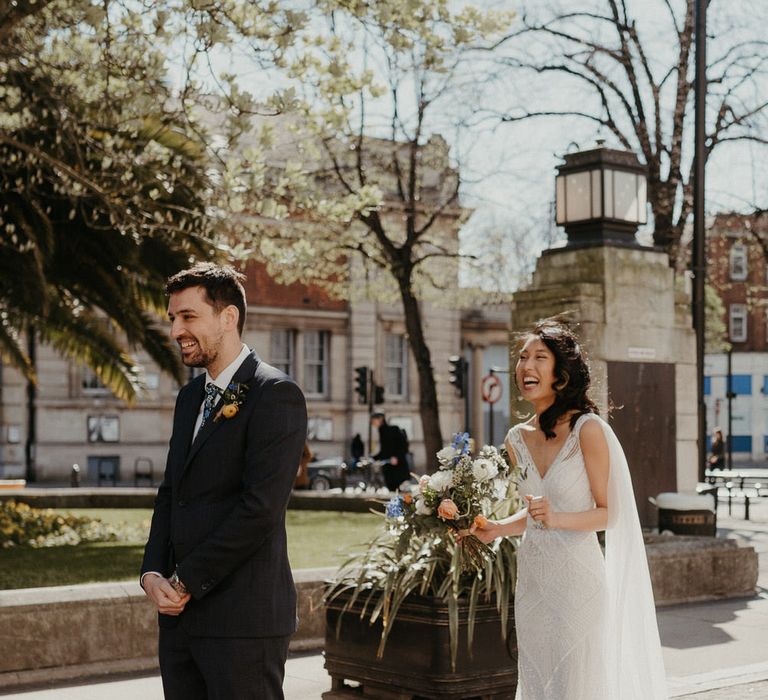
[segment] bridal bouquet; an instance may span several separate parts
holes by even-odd
[[[386,642],[402,603],[409,595],[440,598],[448,607],[452,664],[457,659],[460,600],[474,610],[479,600],[494,600],[505,628],[516,575],[517,538],[502,538],[487,546],[473,536],[456,537],[457,532],[466,530],[486,517],[501,518],[520,508],[521,501],[516,488],[517,466],[511,465],[505,450],[486,445],[473,455],[469,435],[456,434],[452,443],[437,454],[437,471],[421,478],[419,484],[399,494],[386,504],[385,527],[382,533],[344,563],[329,587],[326,602],[343,602],[342,613],[354,612],[373,624],[380,620],[382,628],[378,654],[383,655]],[[471,613],[467,625],[468,644],[471,648],[474,617]]]
[[[387,504],[386,515],[395,529],[413,529],[415,534],[455,535],[461,531],[465,536],[458,540],[457,563],[462,572],[480,571],[492,554],[492,549],[474,536],[465,534],[472,525],[481,525],[505,498],[509,487],[510,462],[505,449],[499,450],[492,446],[483,446],[475,456],[471,451],[471,440],[468,433],[457,433],[451,444],[437,453],[439,468],[434,474],[421,476],[417,492],[398,495]]]

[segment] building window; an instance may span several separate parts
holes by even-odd
[[[276,329],[271,331],[271,352],[270,361],[273,366],[290,376],[294,376],[295,372],[294,363],[294,358],[295,332],[290,329]]]
[[[109,388],[102,382],[94,371],[94,370],[86,366],[82,368],[81,379],[81,387],[83,395],[102,395],[109,394],[110,392]]]
[[[407,368],[408,350],[405,335],[386,333],[385,338],[384,367],[385,373],[385,395],[387,400],[396,399],[405,399],[407,394]]]
[[[313,441],[329,441],[333,440],[333,423],[331,418],[323,417],[309,416],[307,426],[307,439]]]
[[[747,279],[748,266],[747,255],[747,249],[745,244],[737,243],[732,246],[730,253],[730,276],[731,280],[742,281]]]
[[[328,396],[328,377],[329,335],[328,331],[306,331],[304,335],[304,389],[307,396],[313,398],[319,398]]]
[[[731,304],[729,307],[729,334],[731,342],[745,342],[747,339],[747,309],[745,304]]]
[[[119,442],[119,416],[101,415],[92,415],[87,417],[87,427],[88,441],[92,443],[97,442]]]
[[[737,375],[735,374],[731,376],[731,391],[737,395],[752,395],[752,375]]]

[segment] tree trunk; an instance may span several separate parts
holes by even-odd
[[[649,196],[654,218],[654,232],[653,236],[654,244],[662,248],[670,257],[670,265],[674,267],[677,255],[679,242],[679,232],[675,224],[674,212],[676,199],[676,187],[667,182],[660,181],[649,178]]]
[[[27,482],[33,483],[37,481],[36,461],[37,425],[37,392],[36,381],[28,377],[26,390],[27,404],[27,434],[25,444],[25,478]],[[28,344],[27,350],[30,363],[33,372],[37,371],[37,350],[36,329],[31,323],[27,328],[28,336],[27,340]]]
[[[398,279],[410,349],[415,359],[419,382],[419,407],[426,454],[426,466],[428,474],[436,469],[435,455],[443,446],[435,381],[429,348],[425,340],[421,311],[419,304],[411,289],[410,279]]]

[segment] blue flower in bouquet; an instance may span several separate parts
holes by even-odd
[[[470,451],[470,437],[468,432],[454,434],[452,446],[461,455],[468,454]]]
[[[403,498],[400,495],[391,499],[386,505],[386,517],[392,519],[401,517],[405,515]]]

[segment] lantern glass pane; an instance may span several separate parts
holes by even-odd
[[[603,182],[604,186],[603,190],[604,198],[604,209],[603,216],[606,218],[614,218],[614,208],[613,185],[613,171],[607,169],[603,171]]]
[[[591,218],[598,218],[603,217],[602,208],[601,170],[591,170],[591,192],[592,196],[591,211]]]
[[[614,218],[631,222],[638,222],[639,219],[638,214],[637,177],[635,173],[620,171],[614,171],[614,208],[615,206]]]
[[[565,176],[560,175],[556,177],[556,224],[563,224],[566,222],[565,199]]]
[[[638,175],[638,210],[639,214],[638,218],[638,222],[642,224],[647,223],[647,182],[645,176]]]
[[[570,222],[591,219],[591,195],[590,191],[591,177],[589,171],[566,174],[566,201],[567,221]]]

